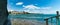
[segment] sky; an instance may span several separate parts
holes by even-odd
[[[56,11],[60,11],[60,0],[8,0],[7,3],[8,3],[7,6],[8,11],[23,11],[31,13],[38,13],[51,14],[56,14]]]

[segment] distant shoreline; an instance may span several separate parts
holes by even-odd
[[[24,11],[22,12],[14,11],[10,11],[7,13],[12,14],[31,14],[29,13]]]

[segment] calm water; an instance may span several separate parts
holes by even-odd
[[[22,14],[14,15],[10,14],[8,18],[9,19],[14,18],[12,19],[17,19],[15,18],[19,19],[23,19],[34,20],[42,21],[43,22],[45,18],[49,18],[49,17],[56,16],[56,14]],[[56,23],[56,19],[54,17],[52,23]],[[49,20],[49,24],[51,22],[50,19]]]

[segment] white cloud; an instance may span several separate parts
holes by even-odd
[[[16,3],[16,5],[22,5],[23,3],[24,2],[20,2]]]
[[[24,8],[23,7],[24,11],[32,13],[44,13],[45,12],[46,14],[46,10],[48,14],[48,11],[53,7],[40,7],[33,5],[26,5],[28,6],[23,6]]]
[[[26,6],[22,6],[26,9],[39,9],[41,8],[33,5],[28,5]]]
[[[37,4],[36,4],[34,5],[39,5]]]
[[[22,6],[25,7],[25,5]]]
[[[50,9],[52,8],[50,7],[39,7],[32,4],[33,5],[29,5],[25,6],[23,4],[24,9],[39,9],[37,10],[41,9],[43,10]]]
[[[8,13],[10,11],[15,11],[11,9],[9,11],[8,9]]]
[[[51,9],[53,7],[42,7],[42,9]]]

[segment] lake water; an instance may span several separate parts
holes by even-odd
[[[51,18],[49,17],[56,16],[56,14],[18,14],[16,15],[10,14],[8,18],[9,19],[13,18],[14,19],[24,19],[31,20],[35,20],[39,21],[44,22],[45,17],[46,18]],[[55,25],[56,25],[56,18],[53,18],[52,23]],[[51,23],[50,19],[49,19],[49,23]]]

